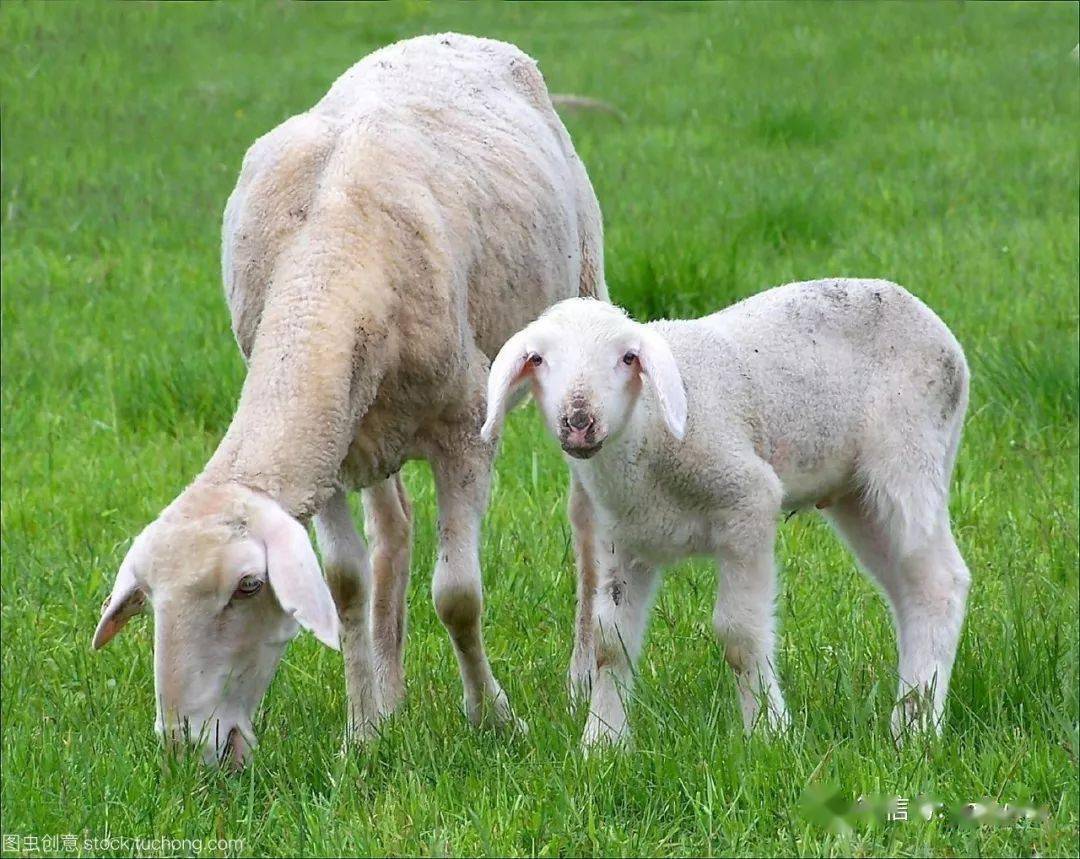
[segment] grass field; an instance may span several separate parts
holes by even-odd
[[[729,854],[1076,855],[1078,844],[1078,181],[1078,5],[400,5],[379,6],[6,4],[0,10],[3,145],[2,786],[2,833],[32,836],[98,837],[242,838],[232,852],[260,854]],[[582,758],[577,747],[583,717],[567,713],[563,683],[571,642],[573,568],[564,513],[566,471],[531,407],[510,418],[485,535],[486,636],[495,669],[531,730],[526,738],[472,733],[461,713],[456,662],[429,600],[435,506],[427,465],[406,468],[417,511],[407,666],[409,702],[367,749],[339,756],[345,706],[340,657],[303,635],[292,646],[262,709],[257,763],[237,778],[161,756],[153,732],[151,624],[143,619],[99,655],[88,649],[100,606],[130,539],[199,471],[226,427],[244,375],[219,288],[219,217],[248,143],[289,115],[309,107],[355,59],[395,39],[448,29],[509,39],[537,58],[552,90],[601,97],[627,114],[566,117],[604,209],[611,295],[643,318],[702,313],[786,280],[843,274],[891,277],[930,302],[966,345],[975,380],[952,503],[956,532],[974,579],[944,738],[894,748],[888,729],[896,652],[886,607],[819,519],[803,513],[782,526],[781,674],[797,726],[781,741],[742,738],[734,688],[710,629],[713,571],[703,562],[670,570],[642,659],[633,753]],[[1046,808],[1048,819],[994,827],[908,820],[838,832],[803,811],[799,799],[814,787],[844,794],[933,795],[953,806],[985,797]]]

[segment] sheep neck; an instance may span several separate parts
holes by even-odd
[[[331,494],[358,423],[374,399],[387,362],[387,327],[382,309],[370,297],[386,293],[382,290],[357,287],[355,281],[344,289],[335,288],[329,279],[288,278],[270,288],[254,343],[238,407],[226,434],[201,478],[214,483],[234,482],[268,494],[292,515],[306,522]]]

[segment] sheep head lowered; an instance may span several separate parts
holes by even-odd
[[[152,606],[155,626],[154,645],[156,731],[168,747],[181,747],[193,742],[208,762],[216,760],[239,766],[246,762],[255,743],[251,722],[286,647],[301,626],[310,630],[325,644],[338,648],[338,618],[305,529],[272,499],[239,485],[194,485],[189,488],[137,537],[121,566],[92,642],[95,649],[105,646],[134,615]]]

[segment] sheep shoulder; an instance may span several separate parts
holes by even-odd
[[[600,214],[585,171],[551,103],[535,61],[510,44],[446,33],[393,44],[370,55],[345,72],[314,107],[282,124],[251,146],[224,216],[222,257],[225,287],[237,341],[249,357],[270,286],[293,245],[302,251],[329,236],[355,234],[363,240],[349,243],[350,266],[368,249],[392,250],[386,275],[410,295],[409,305],[426,317],[416,322],[430,328],[431,316],[452,321],[445,329],[451,342],[472,339],[490,358],[510,334],[562,295],[551,293],[551,284],[581,285],[582,291],[604,297]]]

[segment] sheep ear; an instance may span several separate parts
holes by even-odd
[[[292,615],[302,627],[312,632],[318,640],[335,650],[339,649],[339,621],[332,597],[323,576],[306,530],[275,502],[267,498],[259,498],[257,513],[252,523],[252,533],[263,541],[266,548],[268,580],[276,598],[284,611]]]
[[[676,439],[681,440],[685,434],[687,415],[687,401],[682,379],[675,359],[666,341],[654,331],[644,329],[639,356],[639,360],[643,374],[650,384],[656,396],[666,426]]]
[[[500,430],[511,398],[515,390],[524,381],[526,364],[528,353],[525,347],[525,334],[524,329],[507,340],[491,365],[488,378],[486,419],[480,433],[484,442],[490,442]]]
[[[103,647],[127,624],[130,619],[144,611],[146,604],[146,595],[139,585],[134,574],[135,560],[137,553],[138,541],[129,551],[118,571],[110,597],[104,603],[101,616],[92,640],[92,649],[97,650]]]

